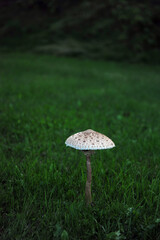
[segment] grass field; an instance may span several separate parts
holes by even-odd
[[[139,240],[145,239],[155,240],[160,239],[160,93],[160,68],[155,66],[97,61],[91,61],[82,59],[60,58],[50,56],[25,53],[2,53],[0,57],[0,203],[0,240],[7,240],[62,240],[119,240],[123,239],[130,240],[134,239]],[[66,147],[64,143],[67,137],[77,132],[89,128],[100,132],[111,138],[116,143],[116,148],[96,152],[92,157],[92,171],[93,175],[92,190],[94,206],[86,207],[85,201],[86,161],[84,154],[77,150]]]

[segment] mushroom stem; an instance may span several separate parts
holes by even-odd
[[[85,191],[86,199],[87,204],[91,204],[92,203],[91,188],[92,174],[91,165],[90,156],[86,156],[87,160],[87,178]]]
[[[92,203],[91,188],[92,174],[91,163],[90,156],[95,152],[91,151],[83,151],[86,156],[87,162],[87,179],[86,183],[85,192],[86,201],[87,205],[88,205]]]

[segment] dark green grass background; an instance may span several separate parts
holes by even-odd
[[[128,239],[160,239],[160,137],[160,67],[140,64],[130,65],[126,63],[120,63],[60,58],[51,56],[14,53],[0,54],[0,195],[0,239],[7,240],[24,240],[39,239],[43,240],[64,239],[84,240],[93,239]],[[116,143],[116,148],[109,150],[97,151],[92,158],[93,181],[92,188],[94,207],[86,207],[84,199],[84,192],[86,177],[86,161],[84,156],[80,151],[65,147],[64,143],[67,137],[75,133],[89,128],[101,132],[111,138]]]

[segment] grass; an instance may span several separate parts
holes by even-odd
[[[160,139],[159,135],[160,129],[159,121],[160,117],[160,70],[158,66],[140,65],[132,65],[125,63],[119,63],[66,58],[60,58],[44,55],[35,55],[27,53],[2,53],[0,57],[0,180],[0,239],[5,240],[29,240],[33,239],[44,240],[62,239],[77,240],[102,239],[107,240],[160,239],[160,176],[159,153]],[[77,132],[89,128],[101,132],[110,137],[116,143],[116,148],[109,150],[98,151],[92,157],[92,168],[93,174],[92,191],[94,202],[94,207],[86,207],[84,199],[84,192],[86,177],[86,162],[85,157],[80,151],[65,147],[64,143],[67,137]]]

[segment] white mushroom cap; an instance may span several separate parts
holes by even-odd
[[[100,133],[90,129],[88,129],[88,130],[80,132],[77,133],[69,137],[65,142],[66,146],[67,146],[80,150],[92,150],[109,149],[115,147],[115,145],[111,139],[104,135]]]

